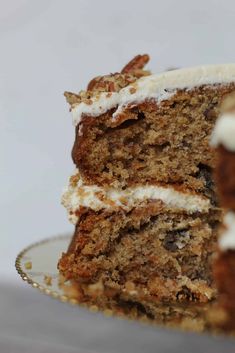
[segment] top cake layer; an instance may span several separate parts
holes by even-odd
[[[157,183],[176,184],[181,184],[210,198],[214,197],[211,172],[214,167],[215,159],[213,151],[209,144],[210,135],[219,114],[219,109],[222,99],[228,94],[235,91],[235,64],[208,66],[170,71],[157,75],[150,75],[141,69],[146,61],[140,56],[137,61],[137,65],[127,65],[120,73],[96,78],[91,81],[87,91],[83,91],[78,94],[66,93],[67,99],[71,106],[74,124],[76,125],[76,137],[72,153],[73,160],[86,185],[111,186],[119,189],[136,185]]]
[[[146,100],[153,99],[158,102],[169,99],[173,95],[180,89],[190,89],[204,85],[224,84],[234,82],[235,80],[235,64],[226,64],[224,65],[220,65],[202,66],[191,68],[180,69],[143,77],[117,92],[110,92],[110,94],[103,92],[89,99],[89,101],[76,104],[72,109],[73,122],[75,126],[80,123],[83,115],[93,116],[94,117],[102,114],[115,107],[115,111],[112,115],[114,120],[127,106],[142,102]]]

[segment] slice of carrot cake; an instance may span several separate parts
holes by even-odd
[[[76,282],[81,290],[80,300],[93,302],[101,308],[110,307],[117,304],[121,307],[135,308],[153,319],[167,316],[170,302],[171,312],[180,313],[188,302],[205,303],[213,299],[217,294],[212,279],[212,263],[216,248],[218,224],[222,218],[216,195],[213,178],[215,155],[209,144],[210,136],[218,115],[222,99],[235,90],[235,65],[208,66],[176,70],[154,75],[143,69],[148,60],[148,55],[138,55],[121,72],[93,79],[86,90],[76,94],[66,92],[65,96],[70,105],[76,132],[76,136],[72,154],[76,169],[71,177],[63,195],[62,202],[67,209],[69,218],[75,225],[75,232],[68,250],[62,256],[59,262],[59,269],[65,278]]]
[[[224,319],[220,324],[226,329],[231,330],[235,330],[235,95],[232,94],[225,98],[222,104],[222,114],[218,119],[212,135],[212,145],[217,148],[218,160],[215,172],[215,175],[218,186],[218,192],[221,205],[225,208],[225,214],[221,228],[218,246],[219,250],[218,257],[215,262],[214,270],[216,282],[219,293],[219,303],[225,311],[225,315]]]

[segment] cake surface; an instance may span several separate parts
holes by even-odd
[[[59,269],[66,279],[76,282],[80,289],[80,300],[94,303],[102,308],[116,305],[132,307],[143,312],[150,318],[164,320],[167,315],[166,304],[170,305],[176,316],[183,313],[188,302],[197,304],[209,302],[217,296],[212,276],[212,265],[216,248],[218,227],[222,213],[216,196],[213,175],[216,159],[212,148],[209,144],[211,134],[220,113],[220,106],[225,97],[235,91],[235,64],[176,70],[153,76],[143,69],[149,57],[145,55],[134,58],[121,72],[93,79],[88,86],[88,90],[77,94],[66,92],[66,97],[71,107],[76,136],[72,154],[76,168],[63,194],[62,201],[68,212],[68,217],[75,225],[75,233],[69,248],[59,261]]]

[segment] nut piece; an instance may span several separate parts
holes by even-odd
[[[122,70],[121,73],[132,73],[139,70],[142,70],[144,67],[148,62],[150,58],[149,55],[145,54],[143,55],[138,55],[133,58]]]
[[[66,92],[68,91],[64,92],[64,95],[68,103],[71,105],[78,103],[82,102],[81,101],[81,98],[79,94],[71,93],[73,92]]]
[[[136,81],[136,77],[134,75],[130,74],[115,73],[113,74],[101,76],[98,76],[92,79],[89,83],[87,88],[88,92],[94,92],[98,93],[103,92],[117,92],[121,89],[132,83]]]
[[[113,92],[119,92],[123,88],[137,81],[140,77],[149,75],[151,72],[142,70],[149,60],[149,56],[146,54],[144,55],[138,55],[133,59],[124,67],[120,73],[115,73],[107,75],[102,76],[98,76],[92,79],[89,83],[86,91],[83,90],[76,94],[71,92],[65,92],[64,94],[68,103],[70,104],[72,110],[74,106],[75,106],[81,103],[84,103],[88,105],[91,105],[95,99],[98,99],[101,93],[106,92],[107,94],[107,98],[111,97]],[[130,90],[131,94],[135,93],[135,88],[131,86]]]

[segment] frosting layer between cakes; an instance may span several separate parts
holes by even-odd
[[[113,188],[106,188],[93,185],[85,185],[79,175],[78,169],[76,170],[74,175],[70,179],[68,184],[66,187],[62,196],[62,203],[68,211],[69,220],[75,225],[79,218],[75,213],[82,207],[89,208],[96,211],[103,209],[115,209],[120,208],[126,210],[139,206],[144,202],[154,200],[160,200],[170,206],[186,210],[190,213],[198,211],[199,212],[208,212],[210,205],[210,200],[191,192],[185,192],[174,189],[173,187],[157,185],[145,185],[129,187],[124,190]]]

